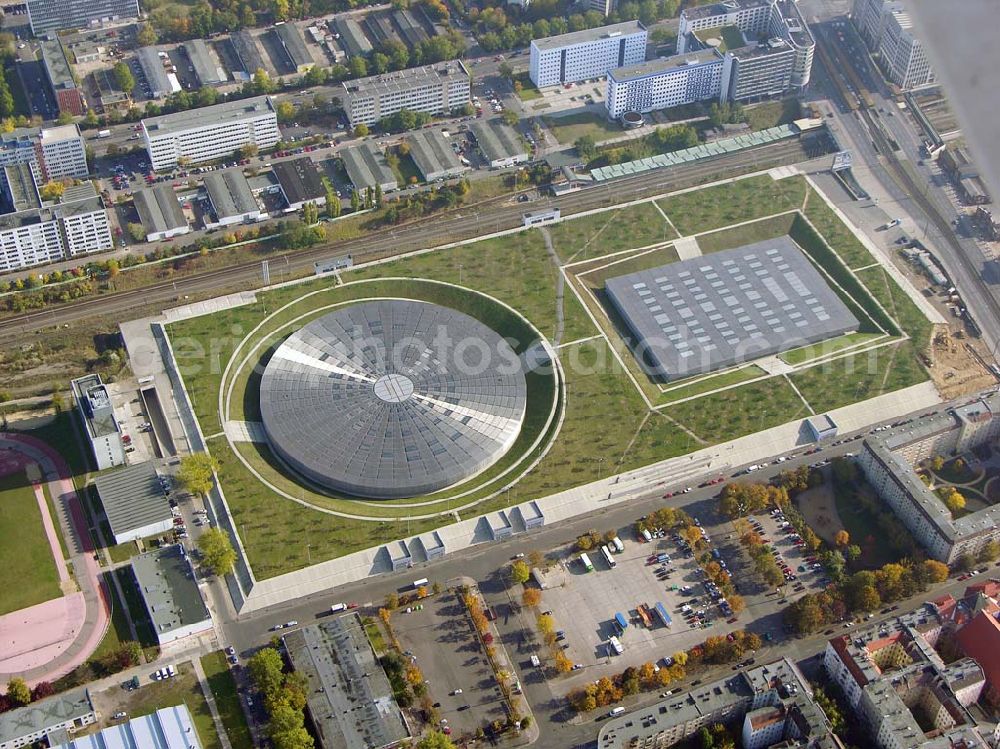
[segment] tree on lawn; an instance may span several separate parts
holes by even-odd
[[[212,476],[219,466],[214,458],[207,453],[200,452],[188,456],[182,459],[178,475],[178,479],[185,490],[191,493],[204,496],[208,494],[212,487]]]
[[[850,536],[847,530],[841,529],[835,535],[834,540],[837,547],[844,547],[849,545],[850,541]]]
[[[206,565],[216,576],[223,576],[232,572],[236,559],[236,553],[227,534],[219,528],[210,528],[199,537],[197,544]]]
[[[455,749],[455,746],[448,736],[436,730],[433,730],[424,735],[416,745],[415,749]]]

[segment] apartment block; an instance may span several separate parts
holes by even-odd
[[[955,518],[937,495],[924,484],[912,468],[918,461],[938,455],[961,454],[1000,437],[1000,394],[994,393],[985,398],[953,407],[944,412],[867,438],[859,457],[860,467],[883,502],[892,510],[931,557],[950,564],[966,553],[975,555],[991,540],[1000,540],[1000,505],[995,505]]]
[[[188,163],[201,163],[232,156],[236,150],[245,145],[255,145],[261,150],[273,147],[280,138],[274,104],[270,97],[263,96],[215,105],[142,120],[142,131],[153,170],[162,170],[176,167],[182,160]]]
[[[79,29],[98,25],[103,22],[140,17],[138,0],[27,0],[26,5],[33,35],[40,35],[67,29]]]
[[[605,77],[611,70],[637,64],[644,60],[647,40],[647,31],[639,21],[629,21],[612,25],[533,40],[530,47],[529,74],[532,81],[538,88],[582,81],[587,79]]]
[[[471,96],[471,76],[461,61],[450,61],[343,82],[344,105],[351,127],[361,124],[369,126],[404,109],[433,115],[449,113],[469,103]]]

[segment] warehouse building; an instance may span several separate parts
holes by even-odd
[[[248,77],[252,77],[258,71],[267,69],[256,40],[252,33],[245,28],[230,35],[230,40],[242,67]]]
[[[272,168],[287,203],[287,212],[300,210],[308,201],[322,207],[326,204],[326,187],[314,162],[308,156],[275,163]]]
[[[373,47],[358,23],[354,19],[347,16],[339,16],[334,21],[334,26],[340,37],[340,43],[350,57],[367,55],[373,51]]]
[[[122,431],[114,413],[110,396],[99,374],[93,373],[71,381],[71,389],[79,416],[84,426],[94,464],[99,471],[125,464],[125,455],[122,442]]]
[[[72,71],[60,41],[56,38],[40,41],[40,49],[42,60],[48,81],[56,100],[60,114],[67,113],[77,116],[83,115],[86,110],[84,98],[74,79]]]
[[[781,237],[608,279],[605,286],[610,301],[633,336],[631,343],[642,368],[654,376],[672,380],[721,369],[858,330],[858,321],[798,247],[787,237]]]
[[[95,480],[93,486],[102,504],[114,537],[115,545],[167,532],[173,527],[173,518],[169,503],[152,462],[148,461],[99,475]]]
[[[194,569],[183,545],[173,544],[133,557],[131,563],[147,611],[161,646],[212,629],[212,618],[201,594]]]
[[[393,10],[392,17],[394,22],[407,46],[411,48],[415,47],[428,39],[428,34],[413,14],[411,10],[407,9]]]
[[[351,127],[361,124],[372,126],[380,120],[404,109],[436,115],[449,113],[462,107],[470,102],[471,92],[471,77],[461,61],[449,61],[416,68],[412,68],[343,82],[344,93],[342,99]]]
[[[206,228],[222,227],[234,224],[256,222],[266,217],[266,213],[262,212],[257,200],[252,193],[249,183],[241,169],[227,169],[229,170],[211,172],[204,176],[204,184],[214,217],[214,221],[205,221]]]
[[[307,48],[303,37],[298,27],[294,23],[288,22],[276,26],[273,30],[276,39],[283,52],[292,72],[303,73],[313,67],[315,63]]]
[[[227,80],[226,72],[218,63],[205,41],[200,39],[195,39],[186,42],[182,45],[190,61],[195,74],[202,85],[211,85],[223,83]]]
[[[398,189],[397,180],[382,151],[369,141],[360,145],[349,148],[341,152],[344,167],[351,182],[355,189],[362,192],[369,188],[373,189],[377,186],[381,187],[383,193]]]
[[[153,713],[112,725],[96,733],[90,734],[58,745],[50,744],[55,749],[127,749],[131,748],[170,749],[201,749],[201,744],[187,705],[183,703],[177,706],[162,708]]]
[[[133,197],[135,207],[146,234],[146,242],[158,241],[189,233],[191,229],[182,211],[172,187],[167,184],[161,184],[153,187],[137,191]]]
[[[359,616],[353,613],[301,628],[282,637],[292,667],[306,682],[307,703],[319,745],[323,749],[377,749],[398,744],[410,735],[403,716],[395,700],[390,683],[376,657]]]
[[[397,34],[389,17],[388,13],[376,12],[368,14],[364,21],[364,24],[371,36],[380,47],[383,44],[388,40],[396,38]]]
[[[97,717],[87,688],[81,686],[0,714],[0,749],[17,749],[34,745],[45,740],[51,746],[68,741],[75,732],[97,722]]]
[[[175,167],[182,158],[193,164],[231,157],[243,145],[255,145],[262,151],[274,146],[280,138],[274,104],[269,96],[250,98],[141,120],[143,133],[152,169],[162,170]]]
[[[138,18],[140,14],[138,0],[95,0],[67,2],[63,0],[27,0],[26,4],[32,33],[37,36],[62,30],[84,28],[108,21],[114,21],[129,18]]]
[[[459,176],[471,168],[463,165],[452,149],[449,142],[439,131],[432,129],[426,129],[411,133],[407,137],[407,141],[410,145],[410,155],[425,182],[433,182]]]
[[[646,28],[637,20],[533,40],[530,46],[529,77],[538,88],[575,82],[604,76],[613,69],[638,63],[645,59],[647,36]]]
[[[164,66],[164,61],[154,47],[143,47],[137,51],[137,58],[153,98],[163,98],[176,90],[170,79]]]
[[[491,168],[505,168],[530,161],[531,156],[525,143],[515,130],[498,119],[476,121],[470,127],[470,131],[475,138],[480,151]]]

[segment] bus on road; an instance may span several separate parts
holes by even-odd
[[[616,562],[613,556],[606,545],[603,546],[601,546],[601,551],[604,558],[606,562],[610,568],[616,568]]]
[[[590,572],[594,570],[594,568],[587,554],[582,552],[580,555],[580,560],[586,571]]]

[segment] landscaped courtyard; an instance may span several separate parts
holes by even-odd
[[[805,178],[758,176],[567,219],[556,225],[401,258],[259,293],[256,303],[170,324],[168,332],[210,452],[219,460],[222,488],[257,577],[262,579],[448,523],[528,500],[927,380],[916,354],[929,342],[930,323]],[[539,332],[559,353],[565,393],[557,398],[555,377],[529,375],[536,404],[514,449],[477,479],[424,498],[365,501],[315,490],[287,472],[264,443],[228,439],[226,424],[260,420],[256,392],[260,369],[275,345],[297,327],[337,305],[374,297],[416,298],[460,308],[526,347]],[[602,294],[606,278],[674,262],[684,253],[722,250],[778,236],[790,236],[862,324],[857,332],[783,353],[769,363],[751,362],[674,382],[655,382],[638,367]]]

